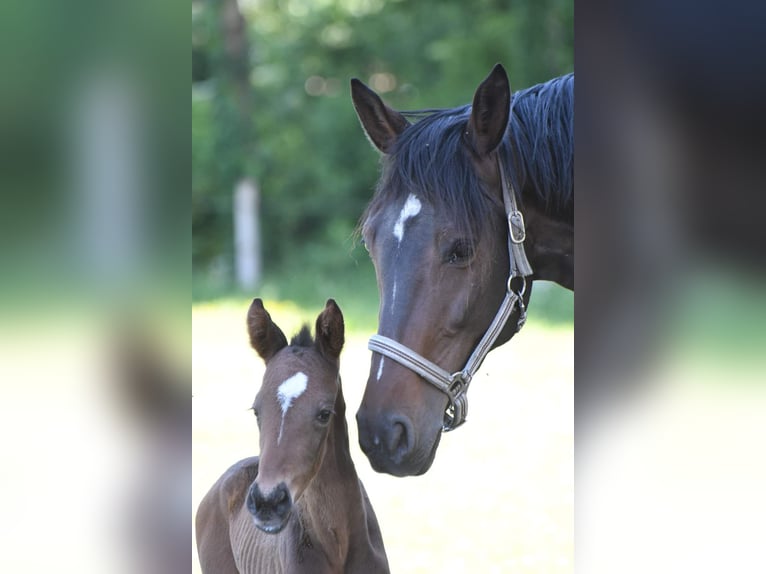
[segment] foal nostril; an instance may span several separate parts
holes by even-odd
[[[283,516],[290,510],[291,504],[290,494],[285,484],[281,483],[265,496],[255,482],[250,489],[247,499],[247,507],[251,514],[259,516],[271,516],[269,515]]]
[[[246,503],[247,508],[249,512],[253,515],[255,515],[259,507],[263,505],[263,497],[257,484],[253,483],[248,492]]]

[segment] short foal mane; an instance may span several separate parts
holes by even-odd
[[[383,171],[374,196],[361,218],[362,225],[384,207],[400,200],[415,191],[428,202],[450,213],[458,233],[477,242],[490,230],[491,214],[503,206],[485,193],[476,174],[470,157],[463,145],[464,129],[471,112],[471,104],[454,108],[400,112],[414,123],[399,136],[388,154],[383,157]],[[534,195],[533,199],[549,213],[569,221],[573,220],[573,73],[517,92],[513,94],[510,122],[498,154],[521,200],[521,189],[531,189]]]
[[[314,340],[311,334],[309,326],[305,323],[301,328],[299,332],[291,338],[290,342],[290,346],[306,347],[310,347],[314,345]]]

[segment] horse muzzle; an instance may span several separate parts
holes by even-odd
[[[440,428],[436,429],[434,438],[426,444],[418,440],[419,436],[411,419],[402,413],[390,413],[375,417],[371,416],[361,407],[357,414],[360,447],[369,460],[371,465],[376,472],[385,473],[400,477],[420,475],[426,472],[432,464],[441,433]]]
[[[248,492],[247,499],[247,508],[253,517],[254,523],[260,530],[270,534],[275,534],[283,530],[289,519],[293,505],[292,498],[284,482],[279,484],[266,494],[262,492],[257,482],[253,482]]]

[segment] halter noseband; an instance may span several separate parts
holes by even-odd
[[[510,263],[509,274],[506,284],[506,294],[493,320],[467,361],[463,369],[452,374],[430,361],[411,349],[387,337],[377,334],[372,336],[368,343],[368,349],[390,358],[413,371],[448,397],[449,403],[444,413],[443,432],[453,430],[465,422],[467,413],[467,390],[473,377],[486,357],[510,316],[515,306],[519,306],[519,316],[516,331],[520,330],[526,320],[526,312],[522,297],[526,288],[526,277],[533,273],[524,250],[525,231],[523,215],[518,209],[515,194],[512,186],[508,181],[499,157],[497,162],[500,175],[504,203],[508,225],[508,248]],[[522,282],[520,289],[516,292],[511,285],[514,278],[521,278]]]

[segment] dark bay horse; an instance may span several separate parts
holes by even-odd
[[[306,327],[288,344],[283,332],[272,321],[260,299],[255,299],[248,312],[247,323],[251,344],[267,364],[263,382],[253,405],[259,428],[260,456],[243,459],[227,470],[203,498],[196,515],[197,548],[204,574],[341,573],[388,573],[389,568],[377,519],[350,456],[344,401],[339,374],[339,356],[344,343],[344,321],[340,310],[332,299],[317,318],[314,341]]]
[[[363,399],[357,415],[360,444],[375,470],[401,476],[422,474],[431,467],[443,430],[450,430],[465,420],[466,388],[487,351],[508,341],[521,328],[533,280],[548,280],[574,290],[573,90],[574,77],[570,74],[512,94],[506,72],[499,63],[476,89],[472,104],[451,109],[398,112],[387,106],[377,94],[357,79],[351,80],[352,100],[366,136],[382,153],[382,173],[377,189],[361,220],[361,234],[375,266],[380,298],[378,334],[371,339],[372,363]]]

